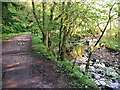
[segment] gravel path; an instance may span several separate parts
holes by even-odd
[[[31,35],[25,34],[23,35],[19,35],[10,39],[6,40],[4,40],[2,44],[3,44],[2,51],[2,70],[3,74],[2,79],[2,87],[5,88],[56,88],[65,87],[65,82],[66,84],[68,80],[65,75],[62,75],[56,72],[57,65],[54,63],[47,60],[43,60],[37,57],[32,53],[31,48],[32,43],[31,39]]]

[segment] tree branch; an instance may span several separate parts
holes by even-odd
[[[39,27],[39,29],[41,29],[42,31],[42,29],[39,23],[37,16],[35,12],[35,9],[34,0],[32,0],[32,4],[34,17]]]
[[[95,48],[100,41],[104,34],[111,19],[111,16],[110,15],[113,8],[116,3],[116,0],[115,2],[112,6],[109,11],[108,20],[106,26],[105,26],[101,35],[95,44],[94,47]],[[93,51],[90,51],[88,58],[88,59],[85,70],[86,70],[87,73],[89,68],[89,67],[91,59],[91,58]]]
[[[99,42],[104,34],[110,21],[112,17],[111,15],[110,17],[111,12],[113,8],[116,3],[116,1],[112,6],[109,11],[109,16],[108,14],[109,17],[106,25],[102,32],[101,36],[99,38],[95,44],[94,47],[96,47]]]

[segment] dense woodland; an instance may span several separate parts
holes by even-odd
[[[72,88],[70,87],[85,88],[90,88],[91,90],[98,89],[98,87],[102,87],[102,84],[100,85],[97,84],[91,75],[91,67],[93,67],[96,62],[96,60],[93,55],[96,50],[100,50],[106,48],[118,53],[120,52],[120,30],[119,32],[120,26],[119,27],[120,21],[120,19],[119,21],[120,15],[120,4],[119,0],[105,0],[104,2],[101,0],[90,0],[92,1],[86,0],[87,1],[81,0],[78,2],[34,2],[34,0],[31,1],[33,2],[2,2],[2,36],[3,40],[11,37],[15,35],[23,33],[27,33],[32,35],[32,46],[33,52],[37,54],[37,55],[53,62],[57,62],[58,64],[58,69],[59,67],[58,73],[62,74],[66,73],[68,77],[69,77],[71,82],[69,82],[66,86]],[[120,69],[119,62],[117,66],[118,68],[118,73],[113,73],[116,74],[110,77],[110,78],[114,78],[115,81],[119,79],[120,79]],[[83,62],[84,63],[84,67],[82,67]],[[108,74],[109,73],[105,74],[109,76]],[[113,72],[111,71],[107,71],[109,72]],[[91,64],[92,61],[92,66]],[[106,68],[106,72],[103,73],[107,72]],[[119,89],[114,89],[117,90]]]

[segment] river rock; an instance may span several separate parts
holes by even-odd
[[[105,62],[105,66],[108,67],[111,65],[107,62]]]
[[[107,87],[111,90],[120,90],[120,84],[118,83],[112,83],[106,86]]]
[[[93,65],[96,67],[105,68],[105,64],[103,63],[97,63]]]
[[[118,77],[118,73],[116,73],[116,71],[112,68],[106,68],[106,72],[105,72],[107,76],[114,77],[118,78],[116,77]]]
[[[91,66],[90,69],[91,71],[95,72],[95,67]]]
[[[101,75],[99,74],[94,74],[96,79],[100,79]]]
[[[96,63],[97,63],[101,60],[98,59],[96,59]]]
[[[81,64],[80,67],[84,72],[85,70],[86,65],[85,64]]]
[[[104,80],[99,80],[99,83],[103,86],[107,85],[106,84],[105,80],[103,79]]]

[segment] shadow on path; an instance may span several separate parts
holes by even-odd
[[[61,75],[56,72],[55,71],[56,66],[55,64],[51,62],[46,60],[42,60],[38,58],[33,54],[32,55],[31,47],[32,43],[31,39],[31,35],[25,34],[24,35],[20,35],[7,40],[3,41],[2,54],[2,70],[3,74],[2,79],[2,87],[5,88],[55,88],[64,87],[67,80],[64,75]]]

